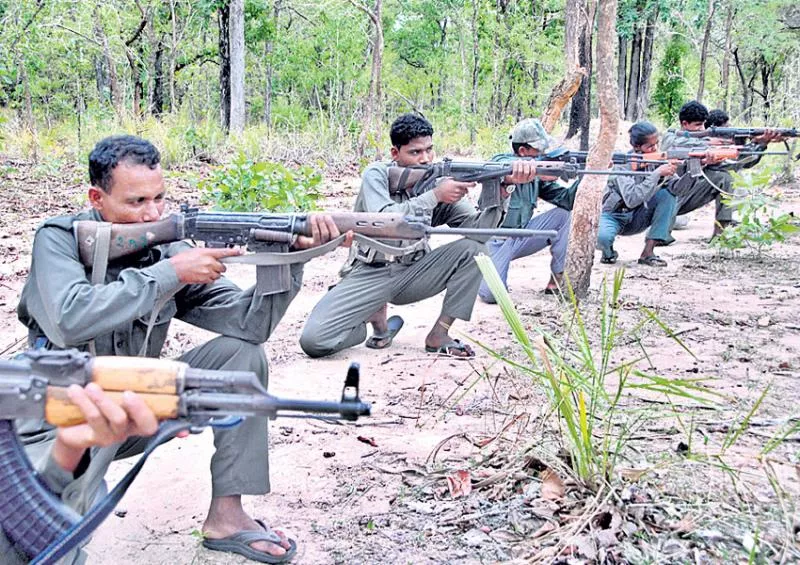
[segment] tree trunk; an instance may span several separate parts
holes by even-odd
[[[725,42],[722,66],[722,75],[721,79],[723,95],[723,99],[719,104],[721,108],[727,112],[730,106],[730,64],[732,44],[732,25],[734,12],[733,1],[729,0],[725,28]]]
[[[265,43],[266,77],[264,95],[264,112],[263,121],[269,125],[271,121],[272,98],[274,66],[272,56],[274,45],[274,38],[277,32],[282,0],[274,0],[273,11],[273,34],[269,37]]]
[[[479,49],[479,38],[477,22],[478,14],[478,0],[472,0],[471,29],[471,33],[473,41],[472,46],[473,63],[471,73],[471,87],[470,110],[470,144],[474,144],[476,139],[476,128],[478,93]]]
[[[610,161],[616,139],[619,122],[619,114],[614,71],[614,52],[617,0],[603,0],[599,5],[597,31],[597,88],[601,121],[599,136],[587,159],[587,169],[605,169]],[[566,266],[566,272],[577,298],[583,298],[588,292],[600,217],[602,197],[608,177],[591,175],[583,180],[573,208]]]
[[[164,86],[163,65],[164,45],[164,41],[159,41],[157,47],[154,64],[153,73],[154,74],[153,87],[151,98],[151,111],[153,115],[160,116],[164,110]]]
[[[635,121],[641,120],[646,114],[647,108],[649,104],[649,96],[650,80],[652,69],[652,58],[655,32],[658,16],[658,6],[656,5],[647,22],[642,53],[640,80],[638,90]]]
[[[696,100],[702,103],[702,99],[704,94],[706,67],[706,62],[710,37],[716,5],[715,0],[709,0],[708,5],[708,13],[701,50],[698,86]]]
[[[95,36],[98,38],[99,42],[102,46],[103,55],[108,75],[108,82],[111,96],[112,106],[118,118],[121,118],[123,114],[123,106],[122,97],[117,76],[115,64],[111,56],[107,37],[103,28],[98,5],[93,12]]]
[[[245,92],[245,41],[244,18],[244,0],[231,0],[229,26],[230,37],[229,41],[230,57],[230,117],[229,126],[231,134],[241,134],[244,130],[246,119]]]
[[[625,114],[626,120],[631,121],[635,120],[636,107],[638,99],[638,90],[640,82],[641,49],[642,45],[642,31],[640,27],[637,27],[632,42],[630,61],[630,72],[628,80],[628,88],[626,100]]]
[[[219,77],[220,97],[220,112],[221,126],[227,133],[230,129],[231,85],[231,71],[230,48],[229,40],[230,38],[230,5],[226,2],[218,11],[220,71]]]
[[[578,91],[586,74],[586,70],[579,65],[579,43],[582,32],[582,13],[585,8],[585,0],[567,0],[565,8],[565,40],[566,76],[553,87],[549,96],[541,121],[546,131],[552,131],[559,119],[564,108]]]
[[[175,0],[170,0],[171,37],[168,66],[169,70],[168,82],[169,90],[169,107],[171,112],[176,111],[176,97],[175,84],[176,62],[177,38],[177,19],[175,11]]]
[[[382,58],[384,45],[382,21],[382,0],[376,0],[372,10],[351,0],[351,2],[367,14],[371,22],[372,33],[370,42],[372,46],[372,58],[369,90],[365,105],[364,128],[359,136],[358,149],[358,155],[364,157],[370,137],[374,140],[377,160],[381,158],[382,152],[377,141],[380,137],[379,127],[382,104],[382,90],[381,86]]]
[[[570,121],[566,137],[571,138],[580,131],[580,149],[584,151],[589,149],[589,139],[591,115],[591,87],[592,65],[591,55],[593,22],[585,21],[579,44],[579,65],[586,70],[586,74],[582,79],[579,87],[571,102]]]
[[[619,34],[618,39],[618,57],[617,80],[617,93],[619,105],[623,113],[620,117],[624,117],[624,110],[626,102],[627,85],[626,81],[627,75],[627,57],[628,43],[627,38]]]

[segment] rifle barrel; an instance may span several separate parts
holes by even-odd
[[[496,236],[501,237],[533,237],[537,236],[544,237],[557,237],[557,231],[553,230],[538,230],[507,228],[446,228],[433,227],[426,229],[427,233],[433,234],[452,235]]]

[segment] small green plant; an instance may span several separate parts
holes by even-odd
[[[201,181],[199,187],[204,199],[211,202],[220,209],[230,211],[268,211],[281,212],[316,210],[318,200],[323,196],[319,187],[323,179],[319,172],[308,166],[303,166],[295,170],[287,168],[281,164],[261,161],[255,162],[241,153],[229,166],[217,168],[210,177]]]
[[[780,212],[777,199],[764,193],[763,189],[770,183],[774,172],[772,168],[766,168],[757,172],[746,171],[741,174],[735,174],[735,192],[742,195],[725,198],[725,203],[738,210],[739,220],[738,225],[728,225],[712,242],[712,246],[721,251],[735,252],[742,249],[748,250],[759,258],[766,249],[800,231],[800,221],[791,213]]]

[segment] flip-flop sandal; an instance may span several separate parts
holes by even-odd
[[[275,564],[286,563],[294,557],[297,551],[296,542],[292,539],[288,539],[290,546],[283,555],[278,556],[269,554],[252,548],[251,544],[260,541],[264,541],[279,545],[282,541],[279,535],[262,521],[256,520],[258,524],[262,526],[263,530],[244,530],[221,539],[213,539],[205,538],[202,543],[206,549],[239,554],[249,559],[257,562]]]
[[[639,264],[646,265],[652,267],[666,267],[668,262],[656,255],[650,255],[650,256],[639,258],[638,261]]]
[[[604,264],[615,264],[617,260],[618,256],[618,254],[616,251],[612,251],[612,255],[611,255],[607,257],[605,255],[601,256],[600,262]]]
[[[382,333],[372,335],[365,343],[365,347],[372,349],[385,349],[392,345],[393,339],[404,325],[404,320],[399,316],[391,316],[387,321],[387,331]]]
[[[439,347],[425,346],[425,351],[427,352],[458,359],[470,359],[475,357],[474,351],[466,344],[457,339],[455,339]],[[453,353],[454,351],[466,353],[466,355],[461,355]]]

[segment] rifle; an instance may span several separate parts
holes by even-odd
[[[747,128],[721,127],[713,126],[702,130],[696,131],[674,130],[668,130],[677,136],[682,137],[699,138],[712,137],[733,139],[735,144],[740,145],[745,143],[751,138],[763,135],[768,131],[772,131],[777,133],[783,137],[800,137],[800,130],[796,128]]]
[[[77,221],[73,226],[79,249],[80,259],[84,266],[90,267],[143,251],[151,246],[189,239],[205,242],[206,247],[223,247],[244,246],[255,254],[223,259],[226,263],[247,263],[256,265],[256,283],[259,294],[271,294],[288,291],[291,287],[290,264],[304,262],[330,251],[341,243],[343,236],[317,248],[289,253],[289,247],[297,235],[311,236],[311,224],[307,213],[267,213],[205,212],[182,203],[180,212],[154,222],[123,224],[111,224],[106,245],[101,244],[103,222]],[[420,240],[434,234],[477,236],[526,237],[536,236],[555,237],[556,231],[497,228],[433,228],[428,217],[388,213],[335,212],[330,214],[341,233],[352,230],[358,239],[388,256],[403,255],[404,249],[380,243],[370,238],[385,240]]]
[[[583,164],[587,161],[589,152],[587,151],[575,151],[564,149],[558,149],[551,152],[545,153],[541,158],[546,161],[557,161],[575,164],[579,163]],[[614,152],[612,154],[611,163],[616,164],[634,164],[638,165],[645,164],[650,164],[659,165],[669,162],[665,160],[657,160],[644,158],[643,154]]]
[[[438,179],[448,177],[464,182],[479,182],[483,184],[482,193],[499,194],[501,179],[513,172],[511,162],[459,162],[445,159],[437,163],[405,167],[394,165],[388,167],[389,190],[392,195],[404,191],[411,196],[417,196],[434,188]],[[594,170],[582,169],[575,164],[556,161],[536,161],[535,177],[558,177],[568,181],[583,175],[607,175],[640,176],[650,173],[629,171]],[[534,160],[530,158],[521,157],[517,159]]]
[[[687,161],[687,167],[689,172],[692,177],[698,177],[702,175],[702,165],[701,161],[708,159],[717,162],[732,159],[737,159],[742,156],[753,155],[770,155],[775,154],[784,155],[788,153],[780,152],[764,152],[760,151],[743,149],[735,147],[708,146],[710,147],[692,148],[675,148],[664,151],[647,153],[641,154],[644,159],[653,160],[660,160],[665,163],[671,160]]]
[[[348,371],[340,402],[331,402],[280,398],[270,395],[253,372],[194,369],[182,362],[136,357],[93,357],[75,350],[61,351],[32,350],[13,361],[0,361],[0,526],[15,548],[38,564],[54,564],[94,530],[113,509],[135,477],[147,457],[156,447],[184,430],[196,432],[209,425],[233,425],[229,417],[265,416],[271,419],[287,416],[305,417],[309,414],[326,414],[328,418],[353,421],[370,414],[371,406],[359,399],[359,367],[354,362]],[[73,425],[84,421],[81,412],[67,399],[66,388],[72,384],[84,385],[90,382],[97,383],[113,401],[121,403],[122,391],[134,390],[163,422],[140,459],[104,500],[98,503],[83,517],[60,502],[39,480],[15,432],[13,420],[17,418],[43,419],[55,426]]]

